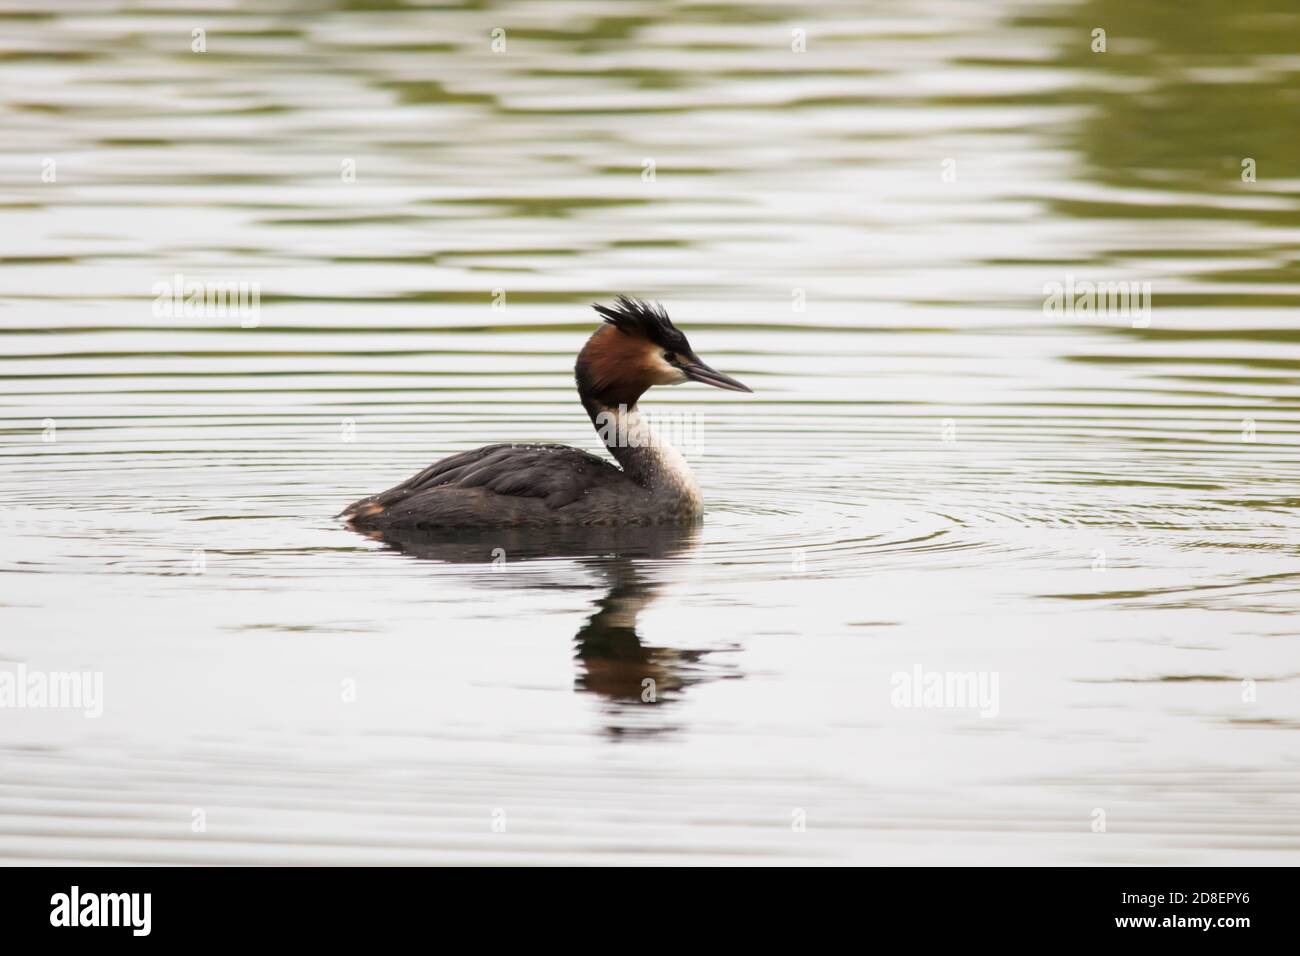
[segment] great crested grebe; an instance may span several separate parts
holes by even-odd
[[[391,489],[353,503],[339,515],[361,531],[512,527],[643,525],[692,522],[702,515],[701,491],[681,454],[654,436],[640,418],[636,403],[649,387],[694,381],[729,390],[751,392],[748,387],[702,362],[661,306],[619,295],[614,306],[593,306],[605,320],[579,353],[574,371],[580,400],[610,452],[623,468],[573,447],[553,444],[493,444],[443,459]]]

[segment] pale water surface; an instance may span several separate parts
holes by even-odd
[[[1299,11],[1286,2],[874,3],[468,3],[8,0],[0,25],[0,665],[103,673],[103,717],[64,710],[0,709],[0,860],[110,863],[868,862],[1287,863],[1300,862],[1300,399]],[[330,516],[441,456],[495,440],[554,440],[599,447],[572,391],[571,359],[595,322],[588,304],[620,291],[662,299],[705,358],[755,387],[752,397],[691,387],[653,392],[645,409],[701,424],[692,458],[707,492],[708,520],[696,533],[535,542],[504,536],[399,552],[345,530]],[[997,712],[893,707],[891,676],[915,670],[997,674]],[[261,283],[259,320],[155,314],[154,287],[174,277]],[[1151,282],[1150,323],[1113,315],[1043,314],[1044,285],[1070,280]]]

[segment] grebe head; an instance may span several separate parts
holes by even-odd
[[[647,389],[655,385],[672,385],[693,381],[728,390],[751,392],[743,383],[710,367],[695,354],[684,334],[674,325],[661,305],[619,295],[614,306],[593,305],[606,322],[593,334],[579,355],[575,370],[579,390],[585,400],[593,400],[604,406],[633,405]]]

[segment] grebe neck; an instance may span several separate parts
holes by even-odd
[[[637,404],[608,406],[594,400],[585,400],[584,404],[596,430],[609,451],[630,478],[653,493],[660,494],[694,510],[700,507],[700,489],[683,455],[662,437],[658,436],[644,419]]]

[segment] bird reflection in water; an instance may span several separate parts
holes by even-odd
[[[592,613],[575,635],[575,689],[600,696],[605,705],[606,731],[613,736],[652,734],[675,728],[655,718],[653,709],[677,700],[694,684],[741,676],[735,665],[716,660],[727,647],[683,648],[646,643],[638,629],[638,616],[658,598],[664,582],[664,562],[686,562],[697,544],[699,526],[666,526],[556,529],[501,529],[478,532],[371,532],[368,536],[408,555],[449,564],[488,566],[504,561],[510,564],[568,557],[603,580],[605,588]],[[531,575],[523,579],[508,575],[476,575],[476,582],[494,586],[561,587],[551,575]]]

